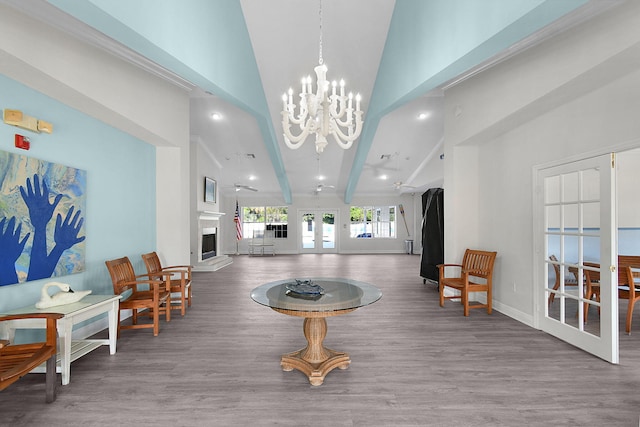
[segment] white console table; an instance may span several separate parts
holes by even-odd
[[[63,386],[70,382],[70,363],[75,360],[103,345],[109,345],[111,355],[116,354],[117,326],[117,318],[120,295],[87,295],[79,302],[42,309],[38,309],[33,305],[13,310],[4,314],[20,314],[38,312],[49,312],[60,313],[65,316],[57,320],[58,347],[56,370],[61,373]],[[108,313],[109,334],[107,339],[94,339],[72,340],[72,330],[74,325],[97,316],[103,313]],[[0,337],[8,337],[9,341],[13,342],[16,329],[45,329],[45,319],[21,319],[1,323]],[[33,370],[32,372],[44,372],[44,365]]]

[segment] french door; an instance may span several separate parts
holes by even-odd
[[[304,209],[298,212],[300,232],[300,253],[337,253],[336,231],[335,227],[338,216],[338,210],[326,210]]]
[[[615,212],[615,156],[611,154],[544,169],[537,170],[536,211],[535,215],[536,233],[536,256],[537,304],[536,321],[542,330],[612,363],[618,363],[618,330],[616,217]]]

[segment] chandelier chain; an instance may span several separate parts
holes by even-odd
[[[322,53],[323,41],[322,20],[322,0],[319,0],[319,64],[322,65],[323,63],[323,57]]]

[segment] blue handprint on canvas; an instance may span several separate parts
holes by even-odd
[[[16,268],[16,262],[22,253],[25,245],[31,233],[28,233],[20,240],[22,224],[15,226],[16,222],[16,218],[12,216],[6,224],[7,218],[3,218],[0,222],[0,286],[18,283],[18,278]]]
[[[47,251],[47,226],[58,204],[63,196],[59,193],[50,203],[49,190],[47,184],[43,178],[41,186],[38,175],[33,175],[33,187],[28,177],[26,181],[26,189],[21,186],[20,191],[23,199],[29,210],[30,221],[34,230],[34,234],[27,281],[51,277],[58,262],[63,252],[77,243],[81,242],[86,238],[77,236],[84,221],[80,216],[81,211],[77,211],[75,215],[73,206],[68,210],[64,223],[60,214],[57,215],[54,237],[55,245],[49,254]]]
[[[0,150],[0,286],[16,284],[21,282],[71,274],[84,270],[84,260],[85,244],[83,211],[85,210],[86,190],[86,171],[21,155]]]

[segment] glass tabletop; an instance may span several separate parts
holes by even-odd
[[[382,292],[374,285],[364,282],[343,278],[292,278],[266,283],[252,290],[251,297],[255,302],[272,308],[296,311],[319,312],[353,309],[371,304],[379,300],[382,296]],[[296,285],[296,281],[315,286],[319,286],[322,290],[308,290],[302,293],[292,292]]]

